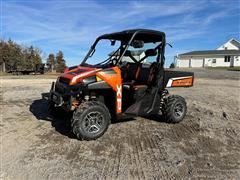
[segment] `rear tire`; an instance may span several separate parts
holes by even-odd
[[[71,122],[72,131],[76,136],[78,139],[83,140],[94,140],[102,136],[106,131],[107,130],[110,123],[110,114],[106,106],[102,103],[98,101],[88,101],[80,104],[78,108],[74,111],[73,116]]]
[[[187,107],[185,99],[183,97],[176,95],[170,95],[166,100],[165,104],[163,108],[163,112],[162,112],[164,117],[166,121],[166,122],[171,123],[178,123],[183,120],[183,119],[185,116],[187,111]]]

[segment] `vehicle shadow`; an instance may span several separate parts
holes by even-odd
[[[35,119],[41,120],[50,121],[53,128],[54,126],[55,130],[65,136],[69,136],[67,137],[76,139],[74,135],[71,131],[71,123],[70,125],[71,114],[69,113],[64,112],[63,110],[57,109],[56,112],[53,113],[49,112],[48,108],[48,104],[47,100],[43,99],[38,99],[33,101],[29,108],[30,112],[37,118]]]
[[[168,123],[165,119],[163,115],[151,115],[147,117],[144,117],[150,120],[162,123]]]
[[[67,136],[70,138],[76,139],[75,135],[72,133],[71,128],[71,120],[72,114],[70,113],[65,112],[64,110],[58,109],[54,112],[49,112],[48,107],[48,103],[46,99],[42,98],[43,99],[38,99],[33,101],[29,108],[29,111],[39,120],[43,120],[51,122],[52,127],[54,127],[56,131],[65,136]],[[132,118],[127,118],[115,120],[117,119],[113,118],[112,117],[111,124],[125,123],[124,122],[132,121],[136,120],[136,116],[134,119],[134,117]],[[161,115],[151,115],[153,116],[143,117],[144,118],[145,118],[149,120],[166,123]]]
[[[154,121],[162,123],[168,123],[163,119],[165,118],[161,115],[152,115],[148,116],[141,116],[141,117],[151,121]],[[114,119],[114,117],[111,121],[111,124],[115,124],[127,122],[137,120],[137,117],[128,117],[130,118],[118,119]]]

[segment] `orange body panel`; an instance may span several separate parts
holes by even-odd
[[[188,87],[193,85],[193,77],[188,77],[190,78],[185,78],[181,79],[173,80],[171,87]]]
[[[121,70],[117,66],[105,69],[98,68],[84,67],[78,66],[78,67],[72,70],[68,71],[66,70],[64,74],[63,74],[60,76],[66,78],[70,79],[70,85],[74,85],[80,82],[84,79],[91,76],[95,76],[106,82],[108,85],[112,87],[112,88],[116,93],[116,111],[117,113],[121,113],[122,111],[122,87]]]
[[[104,81],[108,83],[116,93],[116,111],[117,113],[121,113],[122,111],[122,84],[121,75],[121,71],[117,66],[112,68],[106,69],[105,69],[102,71],[97,72],[96,75]]]

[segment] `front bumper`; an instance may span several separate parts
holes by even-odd
[[[58,106],[62,106],[64,101],[63,102],[63,97],[58,93],[54,91],[50,92],[49,96],[49,100],[53,102]]]
[[[63,106],[67,108],[67,109],[71,109],[72,100],[76,98],[77,96],[78,95],[82,93],[83,90],[84,92],[85,86],[84,88],[83,84],[78,84],[73,86],[65,84],[58,82],[53,82],[51,88],[50,92],[48,96],[48,100],[52,102],[57,106]]]
[[[52,84],[51,91],[55,92],[59,94],[64,97],[68,96],[72,96],[74,97],[78,94],[85,90],[85,87],[83,83],[81,83],[74,85],[70,85],[59,82],[54,83],[54,81]]]

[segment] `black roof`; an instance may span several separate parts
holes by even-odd
[[[117,32],[109,34],[105,34],[99,37],[101,39],[110,39],[123,41],[127,41],[131,39],[132,35],[136,32],[138,32],[138,33],[135,38],[135,39],[139,40],[143,40],[145,43],[148,42],[157,42],[161,41],[165,42],[165,33],[160,31],[145,29],[129,29],[131,30],[126,30],[119,32]]]
[[[204,51],[192,51],[187,53],[179,54],[179,56],[192,56],[207,55],[240,55],[240,50],[206,50]]]

